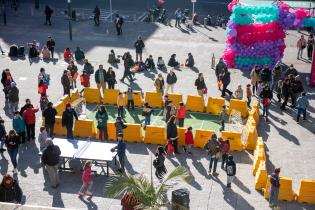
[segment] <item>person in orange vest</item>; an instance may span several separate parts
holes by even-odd
[[[46,92],[48,88],[48,85],[43,82],[45,81],[41,80],[40,81],[38,87],[38,94],[42,95],[46,95]]]
[[[186,111],[185,106],[183,102],[182,102],[178,105],[180,105],[180,107],[177,111],[176,118],[177,116],[178,122],[178,126],[180,127],[184,127],[184,120],[186,116]]]

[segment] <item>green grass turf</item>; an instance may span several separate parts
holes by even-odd
[[[213,130],[217,133],[219,132],[220,124],[218,115],[213,115],[205,113],[188,112],[185,119],[184,127],[188,127],[191,126],[194,130],[197,129]],[[124,122],[129,123],[141,124],[144,123],[144,118],[142,115],[142,108],[135,107],[134,111],[130,110],[128,111],[126,107],[124,110]],[[163,126],[167,125],[163,119],[163,111],[159,109],[154,109],[154,110],[151,116],[151,125]],[[109,121],[112,122],[116,120],[117,114],[117,106],[109,106],[107,105],[105,106],[109,116]],[[91,104],[87,106],[87,113],[88,119],[93,120],[96,126],[95,114],[97,110],[97,106]]]

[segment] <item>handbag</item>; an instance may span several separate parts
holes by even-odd
[[[202,91],[203,94],[207,94],[207,90],[209,90],[207,88],[203,88]]]
[[[266,107],[270,105],[271,104],[271,100],[269,98],[265,98],[264,97],[263,102],[264,107]]]
[[[174,149],[170,141],[167,146],[167,153],[170,154],[174,153]]]

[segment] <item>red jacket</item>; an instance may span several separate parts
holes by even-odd
[[[80,77],[81,85],[85,87],[90,87],[90,77],[87,75],[82,74]]]
[[[71,58],[72,54],[71,51],[64,51],[64,58],[65,60]]]
[[[39,109],[37,108],[38,109],[31,108],[27,108],[23,113],[23,117],[24,119],[26,124],[30,125],[31,124],[35,124],[36,118],[35,113],[38,112]]]
[[[190,145],[194,144],[194,141],[192,132],[188,130],[186,130],[185,135],[185,143],[186,145]]]
[[[222,154],[228,154],[230,151],[230,146],[226,141],[222,141],[221,143],[220,141],[220,145],[222,152]]]
[[[91,180],[91,172],[92,172],[90,167],[87,168],[83,171],[82,180],[84,183],[89,183]]]
[[[177,115],[175,116],[179,119],[185,119],[186,115],[186,111],[185,107],[180,107],[177,111]]]

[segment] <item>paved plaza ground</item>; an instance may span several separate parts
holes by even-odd
[[[136,23],[126,23],[123,29],[123,36],[117,37],[112,23],[101,23],[101,27],[95,27],[91,21],[73,22],[73,42],[68,41],[68,22],[61,17],[54,18],[52,27],[43,25],[44,19],[37,16],[33,17],[20,14],[19,16],[8,15],[8,26],[0,25],[0,44],[7,53],[10,44],[24,45],[35,39],[42,43],[46,42],[47,36],[51,35],[55,38],[58,57],[54,61],[48,62],[41,61],[30,63],[29,58],[13,60],[6,56],[0,56],[0,67],[10,69],[20,91],[20,105],[23,105],[26,98],[31,98],[34,105],[39,105],[39,97],[37,93],[37,77],[40,67],[44,67],[51,76],[51,84],[48,91],[50,101],[55,102],[63,95],[60,79],[63,71],[67,65],[62,58],[62,53],[66,47],[74,48],[79,45],[86,53],[86,57],[95,65],[104,64],[105,69],[110,66],[106,62],[109,49],[115,49],[117,54],[121,55],[128,50],[135,57],[133,46],[134,41],[139,34],[143,37],[145,44],[144,57],[152,54],[155,60],[160,55],[167,61],[171,54],[176,53],[179,61],[183,63],[189,51],[195,56],[196,70],[184,68],[174,71],[179,79],[175,87],[175,92],[183,94],[185,102],[187,94],[197,94],[194,84],[198,72],[204,73],[206,84],[209,90],[208,96],[219,97],[221,93],[217,90],[215,73],[210,67],[212,54],[214,54],[217,62],[225,46],[225,30],[221,28],[212,28],[194,27],[193,31],[185,29],[179,29],[158,24]],[[296,42],[300,34],[295,31],[288,31],[286,42],[287,47],[283,61],[286,64],[293,64],[300,73],[311,104],[308,110],[308,121],[298,124],[294,121],[295,117],[295,111],[290,109],[285,112],[280,111],[279,104],[273,99],[270,114],[270,121],[267,125],[262,118],[259,128],[259,134],[266,141],[267,163],[268,171],[271,172],[274,167],[281,167],[281,175],[293,178],[293,187],[296,191],[301,178],[315,179],[315,137],[315,114],[314,89],[306,86],[306,78],[310,71],[310,63],[304,60],[296,60]],[[224,171],[217,169],[220,174],[217,179],[207,176],[209,162],[205,151],[194,149],[192,158],[183,154],[170,158],[165,163],[168,170],[181,165],[187,167],[194,177],[190,184],[180,184],[190,189],[190,207],[194,210],[217,209],[221,210],[234,209],[240,210],[255,209],[268,209],[268,203],[254,187],[254,178],[251,173],[253,158],[252,153],[245,151],[241,153],[234,153],[237,165],[237,178],[231,190],[225,190],[226,178]],[[70,208],[75,209],[108,209],[113,210],[120,209],[120,200],[107,198],[104,188],[107,180],[106,176],[98,176],[94,178],[93,196],[91,200],[77,198],[77,193],[81,185],[81,173],[60,172],[61,183],[59,189],[51,189],[47,180],[47,174],[42,170],[38,154],[38,142],[25,144],[20,147],[18,160],[19,180],[25,196],[23,202],[27,204]],[[127,173],[135,174],[142,173],[150,176],[151,158],[157,146],[137,143],[131,144],[127,143]],[[158,72],[166,76],[166,72],[159,71],[155,72],[147,71],[137,75],[134,83],[118,83],[116,87],[125,92],[128,87],[145,92],[154,90],[153,80]],[[230,89],[235,90],[238,84],[246,85],[250,82],[249,73],[231,69],[232,77]],[[13,167],[6,152],[0,159],[0,170],[1,174],[11,173]],[[282,209],[290,210],[307,209],[315,209],[314,205],[281,202]],[[1,117],[5,119],[5,123],[7,130],[12,128],[10,116],[6,113],[3,91],[0,95]],[[120,64],[115,70],[118,79],[122,77],[124,67]],[[37,117],[36,132],[38,132],[41,118],[38,112]],[[93,76],[91,82],[92,87],[96,86]],[[83,68],[82,64],[78,64],[80,72]],[[113,165],[111,173],[117,171]]]

